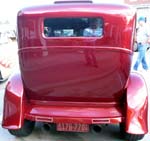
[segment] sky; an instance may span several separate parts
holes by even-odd
[[[0,0],[1,5],[0,6],[0,21],[4,21],[8,20],[10,23],[15,24],[16,20],[17,12],[22,8],[35,5],[51,4],[56,0]],[[99,2],[112,3],[110,2],[115,3],[123,3],[123,0],[94,0],[93,1]]]

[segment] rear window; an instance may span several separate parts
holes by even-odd
[[[44,33],[45,37],[101,37],[103,34],[103,26],[104,22],[102,18],[46,18],[44,21]]]

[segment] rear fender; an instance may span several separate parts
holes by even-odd
[[[27,101],[25,99],[23,86],[22,81],[20,75],[21,74],[16,74],[9,80],[7,85],[6,88],[4,98],[4,105],[3,116],[2,127],[8,129],[19,129],[23,125],[24,119],[24,109],[25,103],[23,102]]]
[[[148,131],[148,90],[144,79],[141,74],[135,72],[131,74],[128,85],[127,90],[127,105],[126,122],[126,132],[133,134],[146,134]]]

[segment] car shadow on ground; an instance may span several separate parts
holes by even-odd
[[[99,132],[95,132],[90,130],[88,133],[84,133],[68,132],[64,132],[56,131],[54,128],[52,129],[45,128],[43,124],[41,123],[36,123],[36,124],[35,128],[33,132],[28,138],[33,138],[37,141],[41,141],[41,140],[44,136],[44,141],[50,141],[48,140],[57,141],[107,141],[112,141],[112,139],[116,141],[124,141],[120,138],[122,138],[120,134],[119,125],[103,125],[101,126],[102,130]],[[36,140],[35,138],[36,136]]]

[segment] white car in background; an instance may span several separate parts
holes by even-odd
[[[14,69],[14,67],[16,63],[18,57],[17,56],[17,43],[15,42],[12,42],[10,43],[1,44],[0,47],[0,82],[2,82],[8,79]]]
[[[8,78],[11,73],[11,67],[12,69],[11,64],[12,66],[11,61],[10,59],[9,61],[9,57],[4,56],[4,54],[0,52],[0,82],[2,82],[8,79]]]

